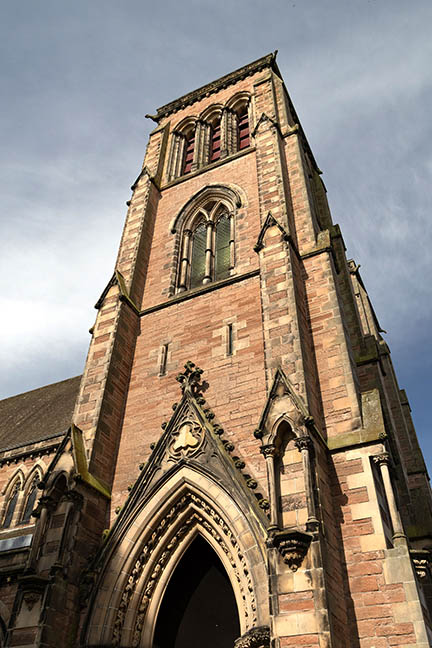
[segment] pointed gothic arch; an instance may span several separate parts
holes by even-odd
[[[25,479],[23,471],[21,467],[19,467],[12,476],[3,492],[4,496],[3,502],[0,514],[0,527],[8,528],[16,521],[16,513],[18,509],[19,501],[22,496],[22,491]]]
[[[174,648],[190,648],[201,644],[204,636],[207,648],[233,647],[235,641],[240,635],[240,628],[237,607],[233,589],[226,570],[210,543],[201,533],[197,533],[181,557],[169,579],[158,611],[152,645],[156,648],[167,646]]]
[[[217,184],[204,187],[187,202],[172,223],[171,232],[175,235],[173,263],[171,277],[171,293],[180,292],[228,277],[235,269],[235,219],[238,208],[244,203],[237,188]]]
[[[135,502],[133,511],[114,528],[96,569],[100,570],[100,575],[94,586],[82,642],[91,647],[105,642],[115,646],[127,645],[135,648],[152,645],[159,610],[170,578],[187,550],[198,535],[202,536],[214,550],[229,577],[237,607],[241,634],[256,626],[268,623],[268,593],[266,593],[264,529],[259,529],[256,520],[247,515],[226,489],[209,476],[183,464],[169,474],[164,483],[158,485],[146,502]]]

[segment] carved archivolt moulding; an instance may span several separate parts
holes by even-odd
[[[235,641],[234,648],[270,648],[270,630],[268,626],[260,626],[251,629]]]
[[[237,581],[243,604],[241,612],[247,620],[247,626],[256,623],[256,604],[252,581],[247,563],[233,533],[224,519],[205,501],[195,494],[189,492],[180,497],[159,520],[152,533],[145,538],[136,561],[124,587],[115,619],[112,636],[113,646],[121,645],[124,622],[131,600],[135,593],[139,581],[144,574],[146,566],[152,562],[153,567],[140,590],[140,597],[131,640],[131,647],[136,648],[141,644],[141,636],[147,613],[158,583],[175,550],[194,528],[198,526],[210,535],[224,553],[231,567],[231,573]],[[182,514],[184,520],[172,535],[170,529]]]

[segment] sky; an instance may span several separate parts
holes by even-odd
[[[82,373],[96,311],[92,308],[112,273],[132,184],[140,170],[148,135],[154,124],[144,116],[177,97],[277,49],[277,62],[325,181],[334,222],[341,226],[349,258],[356,260],[391,349],[401,387],[407,390],[418,432],[428,463],[432,468],[432,447],[428,411],[432,363],[430,339],[431,322],[432,106],[432,3],[428,0],[239,0],[223,3],[206,0],[167,1],[109,0],[25,0],[2,3],[0,15],[0,68],[3,97],[0,118],[0,205],[1,248],[0,261],[0,399]]]

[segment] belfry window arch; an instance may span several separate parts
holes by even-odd
[[[173,132],[171,138],[171,146],[167,173],[169,181],[181,176],[191,173],[197,167],[197,161],[198,149],[196,139],[196,134],[197,118],[187,118],[178,125]]]
[[[227,156],[249,147],[251,143],[250,136],[250,126],[252,122],[252,104],[250,96],[247,92],[241,92],[230,98],[227,102],[224,111],[225,138],[227,150]]]
[[[250,126],[252,122],[252,106],[250,94],[246,92],[240,92],[229,99],[225,105],[219,104],[214,104],[206,108],[199,116],[187,117],[175,126],[171,134],[171,142],[167,170],[167,178],[168,182],[189,174],[249,147],[250,143]]]
[[[191,289],[219,280],[229,277],[235,265],[235,231],[234,206],[227,200],[209,197],[209,199],[193,211],[186,220],[182,231],[181,242],[181,253],[178,276],[177,288],[179,292]]]
[[[4,528],[10,528],[14,521],[16,511],[21,492],[22,492],[23,480],[21,473],[13,477],[5,493],[5,505],[3,513],[1,527]]]
[[[31,515],[35,507],[37,497],[38,493],[38,485],[42,478],[39,468],[37,468],[27,479],[24,498],[25,498],[25,502],[23,507],[22,512],[20,523],[23,524],[29,524],[31,521]]]

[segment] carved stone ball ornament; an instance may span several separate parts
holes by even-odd
[[[235,641],[234,648],[270,648],[270,630],[268,626],[260,626],[251,629]]]

